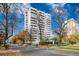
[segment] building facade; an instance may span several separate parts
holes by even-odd
[[[69,39],[70,37],[70,36],[75,34],[79,32],[79,26],[78,22],[74,19],[72,19],[74,18],[70,19],[64,22],[67,24],[65,26],[66,30],[66,34]]]
[[[28,31],[30,34],[32,39],[32,43],[35,44],[37,44],[41,41],[39,40],[45,37],[46,38],[50,38],[52,34],[51,25],[51,15],[44,12],[31,7],[29,8],[28,9],[25,13],[25,22],[24,20],[25,24],[25,29],[28,29]]]

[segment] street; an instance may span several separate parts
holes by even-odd
[[[51,48],[47,49],[36,49],[29,51],[24,51],[22,55],[25,56],[79,56],[79,52],[68,51],[60,50],[57,49],[57,50],[53,48],[54,49],[49,49]]]
[[[25,51],[21,54],[24,56],[65,56],[63,54],[55,53],[57,52],[53,49],[54,50],[48,49],[36,49],[29,51]]]
[[[24,56],[79,56],[79,52],[76,52],[68,50],[63,50],[59,48],[39,48],[27,47],[17,47],[16,49],[21,51],[23,57]]]

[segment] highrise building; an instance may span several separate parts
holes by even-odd
[[[40,41],[40,39],[45,38],[51,39],[50,38],[52,34],[51,25],[51,15],[44,12],[31,7],[29,8],[28,9],[25,13],[25,29],[28,29],[29,34],[30,33],[32,40],[33,45],[34,44],[38,44]]]

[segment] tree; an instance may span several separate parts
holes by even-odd
[[[0,45],[2,45],[4,37],[4,33],[0,31]]]
[[[17,34],[11,38],[11,41],[15,44],[19,44],[17,43],[22,44],[26,42],[26,41],[30,41],[30,38],[28,30],[26,30],[28,29],[24,30],[18,34]]]
[[[65,18],[63,17],[67,16],[67,11],[60,5],[62,4],[58,4],[56,5],[58,6],[54,7],[53,14],[54,16],[52,17],[55,17],[55,21],[57,26],[57,30],[55,30],[55,32],[59,37],[59,43],[62,43],[62,39],[66,36],[66,28],[63,27],[67,24],[65,23],[64,22]]]
[[[5,3],[0,3],[0,13],[3,17],[5,19],[1,20],[0,21],[0,28],[1,32],[3,32],[5,36],[4,37],[4,46],[6,47],[7,42],[6,42],[12,35],[13,37],[13,35],[15,28],[16,27],[18,22],[20,22],[20,20],[18,20],[18,16],[20,12],[16,11],[18,10],[21,11],[20,7],[22,6],[18,7],[19,4]]]
[[[42,37],[40,41],[40,44],[43,45],[47,45],[48,47],[48,38],[46,37]]]
[[[77,38],[77,43],[79,43],[79,34],[76,34],[75,37],[76,40]]]
[[[20,35],[19,34],[15,35],[12,39],[12,43],[17,44],[22,44],[24,41],[23,37]]]
[[[55,41],[55,42],[59,40],[59,38],[58,37],[54,37],[51,39]]]
[[[79,43],[79,34],[76,33],[75,35],[71,35],[70,39],[69,37],[69,42],[70,44],[74,44]]]
[[[5,35],[4,42],[4,47],[6,43],[5,40],[9,39],[8,38],[8,12],[9,8],[7,4],[1,4],[0,8],[1,7],[3,7],[1,10],[5,18],[5,23],[2,23],[0,20],[0,24],[4,27]]]

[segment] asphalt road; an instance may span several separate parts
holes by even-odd
[[[79,56],[79,52],[70,51],[64,50],[53,48],[34,48],[32,49],[28,50],[30,49],[26,50],[25,48],[25,50],[21,50],[22,52],[22,56]]]
[[[65,56],[62,54],[57,53],[53,50],[47,49],[32,49],[34,50],[26,51],[22,52],[22,55],[25,56]]]
[[[38,48],[26,47],[17,47],[17,45],[14,49],[20,50],[22,54],[22,56],[79,56],[79,52],[70,51],[66,50],[63,50],[59,48]]]

